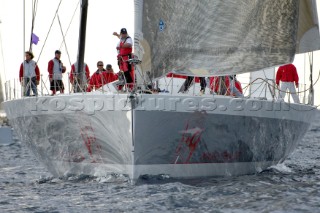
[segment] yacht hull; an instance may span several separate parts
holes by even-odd
[[[87,175],[102,176],[112,173],[124,174],[135,180],[142,175],[154,175],[165,174],[171,177],[182,178],[252,174],[284,161],[293,151],[308,129],[316,111],[313,107],[302,105],[277,102],[234,98],[219,96],[206,96],[196,97],[192,96],[150,95],[112,95],[95,93],[91,94],[32,98],[4,102],[7,115],[21,141],[25,142],[38,159],[54,176],[75,175]]]

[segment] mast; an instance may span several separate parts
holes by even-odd
[[[84,64],[85,47],[86,33],[87,18],[88,4],[88,0],[82,0],[81,5],[81,14],[80,23],[79,36],[78,51],[78,55],[77,60],[78,64],[76,72],[77,73],[80,75],[80,82],[78,82],[80,87],[83,88],[83,85],[87,82],[82,82],[83,76],[85,73],[83,72]]]
[[[21,61],[24,61],[25,55],[25,0],[23,2],[23,49],[22,51],[23,55],[22,59],[24,59]]]
[[[0,27],[0,45],[1,51],[0,53],[1,59],[0,63],[3,67],[3,71],[5,79],[4,82],[6,82],[5,68],[4,63],[1,62],[4,62],[3,55],[2,37],[1,32],[1,25]],[[3,108],[1,104],[4,100],[3,92],[2,79],[2,74],[0,73],[0,111],[3,111]],[[1,18],[0,20],[0,26],[2,23]],[[1,72],[2,69],[0,67],[0,72]]]
[[[313,52],[311,52],[310,61],[310,78],[309,76],[310,80],[310,88],[308,100],[308,104],[310,105],[314,105],[314,95],[313,80]]]
[[[29,51],[33,52],[32,51],[32,35],[34,27],[34,6],[35,5],[31,4],[32,10],[31,9],[32,13],[32,22],[31,33],[30,38]]]

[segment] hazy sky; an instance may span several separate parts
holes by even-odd
[[[117,69],[117,64],[116,57],[117,53],[115,49],[118,39],[111,34],[115,31],[119,32],[122,27],[126,27],[130,35],[133,36],[133,21],[134,0],[89,0],[86,48],[85,61],[89,66],[91,74],[97,69],[96,64],[97,60],[102,60],[105,64],[110,63]],[[23,0],[0,0],[0,36],[1,40],[0,47],[0,68],[5,74],[2,79],[8,79],[18,78],[19,67],[24,58],[24,51],[29,49],[31,24],[32,0],[26,0],[25,19],[23,15]],[[35,60],[39,59],[38,63],[41,73],[44,77],[48,77],[47,64],[54,56],[54,51],[60,48],[63,38],[57,17],[55,20],[45,46],[40,57],[40,54],[60,0],[38,0],[38,7],[35,22],[34,32],[40,39],[38,45],[33,45],[33,51],[35,55]],[[65,38],[71,63],[75,62],[77,56],[78,44],[79,20],[80,11],[79,6],[79,0],[63,0],[58,13],[62,27],[63,32],[65,33],[70,23],[75,10],[77,8],[75,17]],[[304,55],[297,55],[294,63],[298,68],[301,82],[308,81],[308,66],[305,66]],[[62,61],[67,68],[70,72],[70,64],[68,55],[64,44],[61,49],[62,53]],[[318,72],[320,68],[319,52],[315,53],[315,71],[314,78],[318,78]],[[25,47],[23,47],[23,24],[24,20],[26,28]],[[316,101],[320,105],[320,96]],[[320,4],[319,0],[318,9]]]
[[[133,0],[127,0],[115,1],[107,0],[89,0],[87,28],[87,32],[85,62],[89,65],[91,73],[97,70],[96,62],[101,59],[105,64],[109,63],[117,68],[116,55],[117,57],[116,46],[118,39],[111,34],[115,31],[120,32],[121,28],[126,27],[129,34],[133,36]],[[26,32],[25,47],[23,47],[23,0],[0,0],[0,19],[2,22],[0,25],[0,34],[2,42],[3,55],[4,63],[0,68],[5,70],[6,79],[17,78],[19,67],[24,59],[24,51],[29,49],[32,12],[32,0],[26,0],[25,19]],[[40,39],[38,45],[33,45],[33,50],[36,60],[40,59],[38,62],[41,74],[47,77],[47,64],[54,56],[54,51],[60,48],[63,39],[59,23],[57,17],[55,20],[41,56],[40,54],[60,0],[38,0],[38,7],[35,22],[34,32]],[[76,14],[65,38],[71,63],[74,63],[77,57],[78,45],[79,21],[80,13],[79,0],[63,0],[58,13],[64,34],[70,23],[75,10],[77,8]],[[62,53],[62,61],[69,72],[71,68],[67,52],[64,44],[61,49]]]

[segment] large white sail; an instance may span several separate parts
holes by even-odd
[[[250,97],[255,98],[265,98],[268,100],[272,100],[276,94],[275,93],[275,80],[274,82],[275,76],[275,69],[274,67],[255,72],[251,72],[250,75],[250,83],[251,81],[250,90]]]
[[[298,35],[297,39],[298,43],[296,51],[296,53],[304,53],[319,50],[320,48],[319,26],[318,20],[317,7],[316,0],[300,0],[299,14]]]
[[[142,61],[141,68],[143,72],[151,72],[153,78],[158,78],[169,72],[193,76],[201,76],[224,75],[251,72],[278,65],[292,62],[295,54],[320,49],[319,44],[313,43],[319,40],[319,30],[316,18],[315,1],[309,0],[207,0],[135,0],[135,53]]]

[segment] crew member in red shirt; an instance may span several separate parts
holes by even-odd
[[[133,43],[132,39],[128,34],[126,28],[122,28],[119,35],[116,31],[112,34],[116,36],[121,39],[120,40],[117,46],[118,54],[118,62],[120,70],[120,72],[123,72],[126,82],[125,82],[131,91],[132,90],[134,85],[134,67],[130,64],[128,60],[132,58],[132,51]],[[121,87],[118,89],[122,89]]]
[[[90,71],[88,66],[85,62],[84,64],[84,68],[80,73],[76,73],[78,72],[78,62],[75,62],[71,67],[71,71],[69,76],[70,82],[73,86],[73,89],[75,93],[79,92],[83,92],[86,91],[87,85],[87,83],[90,78]]]
[[[112,81],[118,80],[118,74],[115,74],[114,72],[111,64],[107,64],[106,66],[106,70],[104,71],[105,75],[104,74],[107,83],[114,82]]]
[[[285,98],[287,90],[289,90],[290,94],[291,94],[293,99],[295,103],[300,103],[299,98],[296,92],[295,85],[298,89],[299,83],[299,79],[296,68],[293,64],[285,64],[287,65],[280,66],[278,69],[276,76],[276,83],[278,87],[281,80],[281,85],[280,90],[279,99],[282,100]]]
[[[118,77],[115,73],[114,75],[111,65],[108,65],[106,71],[103,67],[104,65],[102,61],[98,61],[97,66],[98,66],[98,70],[91,76],[87,90],[87,92],[91,92],[93,89],[94,88],[96,90],[108,83],[112,82],[118,79]]]
[[[52,95],[56,95],[56,91],[60,91],[61,94],[65,93],[64,92],[64,85],[62,79],[62,74],[65,73],[66,69],[66,68],[63,64],[60,59],[61,57],[61,52],[60,50],[56,50],[54,59],[50,60],[48,63],[48,68],[50,84],[50,90],[52,90]]]
[[[19,79],[21,83],[22,86],[24,86],[24,95],[26,96],[30,96],[30,87],[32,90],[34,95],[37,96],[38,94],[37,89],[37,85],[39,85],[40,77],[40,71],[38,66],[36,62],[33,60],[34,56],[32,52],[28,51],[26,53],[25,51],[25,56],[26,60],[21,64],[19,74]]]
[[[233,76],[222,76],[210,77],[210,87],[211,91],[219,95],[231,95],[237,97],[244,97],[243,95],[243,91],[241,85],[241,83],[237,80],[235,75]]]

